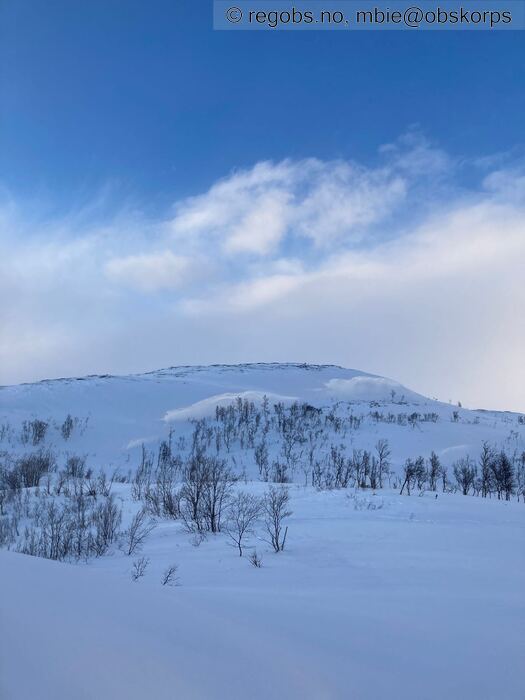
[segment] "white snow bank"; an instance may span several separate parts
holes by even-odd
[[[341,400],[372,401],[370,400],[383,401],[391,401],[393,396],[395,400],[399,400],[403,397],[407,400],[411,400],[416,398],[421,399],[419,395],[407,389],[397,382],[386,378],[369,376],[357,376],[350,379],[332,379],[325,383],[325,387],[331,395]]]
[[[167,422],[195,419],[213,416],[217,406],[228,406],[235,402],[238,398],[252,402],[259,405],[263,402],[265,395],[271,403],[282,402],[289,405],[298,399],[296,397],[288,396],[272,393],[257,391],[245,391],[237,393],[225,393],[209,397],[185,407],[174,409],[169,411],[164,415],[163,420]]]
[[[126,449],[133,449],[137,447],[141,447],[143,445],[155,443],[159,441],[159,436],[151,436],[149,437],[133,439],[126,444]]]

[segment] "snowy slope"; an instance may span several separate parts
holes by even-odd
[[[0,550],[0,697],[4,700],[118,700],[122,699],[277,700],[524,700],[523,676],[525,601],[525,508],[521,503],[448,495],[404,498],[388,491],[376,496],[352,495],[344,491],[316,493],[313,489],[292,488],[289,546],[278,556],[256,543],[264,558],[263,569],[254,569],[229,546],[224,536],[211,537],[196,548],[177,522],[164,522],[152,533],[142,552],[152,561],[145,577],[135,584],[129,580],[130,558],[119,552],[75,567]],[[175,560],[179,564],[180,586],[171,589],[160,585],[162,568]],[[376,498],[378,508],[371,510],[362,501]]]
[[[0,388],[0,423],[12,427],[0,439],[0,450],[22,449],[17,440],[23,420],[35,417],[56,423],[48,432],[46,442],[60,452],[88,454],[90,465],[96,468],[136,467],[140,446],[144,443],[154,450],[170,429],[182,434],[190,429],[188,420],[214,416],[215,406],[231,403],[237,395],[259,404],[265,394],[272,403],[283,401],[287,406],[295,400],[328,409],[334,407],[342,414],[362,417],[363,423],[359,431],[339,439],[349,448],[371,449],[380,437],[390,441],[394,466],[401,464],[408,456],[425,455],[434,449],[446,462],[468,453],[476,456],[483,440],[512,451],[525,448],[525,425],[519,423],[517,414],[467,410],[428,399],[391,380],[330,365],[253,364],[249,365],[174,368],[133,376],[101,376],[43,381],[38,383]],[[423,422],[414,427],[378,423],[369,416],[375,410],[393,414],[417,412],[438,414],[437,422]],[[86,429],[76,431],[65,446],[58,429],[68,413],[88,423]],[[458,410],[457,422],[452,420],[454,410]]]
[[[145,503],[136,499],[130,477],[115,481],[104,499],[101,491],[84,498],[95,507],[109,499],[123,513],[119,534],[103,554],[59,563],[0,549],[0,700],[141,700],[145,698],[197,700],[398,700],[525,700],[522,665],[525,654],[525,506],[513,496],[510,501],[420,490],[400,497],[398,490],[348,487],[322,491],[306,485],[300,466],[290,476],[290,511],[285,552],[273,552],[261,516],[246,537],[244,556],[240,557],[225,529],[215,534],[190,532],[180,516],[155,515],[155,527],[133,554],[126,551],[126,530]],[[18,454],[51,447],[62,469],[67,455],[87,455],[89,467],[135,472],[143,443],[153,452],[172,430],[174,454],[201,418],[213,426],[217,407],[227,407],[239,397],[262,408],[265,400],[291,408],[296,401],[323,411],[308,410],[326,435],[316,446],[320,458],[342,443],[348,457],[354,449],[372,449],[380,438],[389,439],[394,469],[408,458],[436,451],[447,468],[464,453],[477,457],[483,440],[519,455],[525,448],[525,424],[518,414],[466,410],[428,399],[390,380],[338,367],[283,364],[173,368],[142,375],[55,380],[0,389],[0,457],[10,470]],[[38,487],[24,488],[4,506],[3,525],[8,527],[17,511],[17,538],[4,540],[14,550],[47,506],[60,505],[66,497],[58,488],[59,475],[54,473]],[[219,453],[242,478],[231,487],[261,499],[270,485],[259,480],[252,447],[239,438]],[[22,441],[24,421],[36,418],[50,422],[42,444]],[[277,431],[275,412],[266,439],[272,456],[279,457],[285,433]],[[180,586],[161,586],[164,571],[176,563]],[[89,481],[69,476],[70,504]],[[142,579],[131,581],[132,567],[140,556],[149,562]],[[62,435],[61,426],[68,413],[78,419],[68,440]],[[255,549],[264,562],[261,569],[251,565],[248,556]],[[297,446],[299,461],[305,462],[306,443]]]

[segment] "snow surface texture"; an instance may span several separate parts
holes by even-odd
[[[129,578],[130,558],[119,552],[86,565],[72,566],[0,551],[0,697],[4,700],[40,700],[191,699],[376,700],[386,698],[416,700],[524,700],[523,678],[525,599],[525,507],[520,503],[450,495],[401,497],[389,491],[374,496],[337,491],[320,493],[296,485],[292,490],[292,510],[287,551],[273,555],[256,541],[264,566],[258,570],[236,554],[223,536],[210,537],[196,548],[177,522],[163,522],[151,535],[142,552],[151,562],[144,578],[134,584]],[[174,560],[179,564],[180,586],[171,588],[160,586],[161,571]],[[247,487],[262,490],[262,483]]]
[[[452,494],[399,496],[395,491],[318,490],[303,486],[300,469],[291,487],[291,515],[286,550],[276,555],[263,540],[260,525],[246,543],[247,553],[255,547],[263,559],[262,569],[251,566],[246,555],[240,558],[225,534],[210,535],[199,544],[176,520],[160,520],[139,553],[150,561],[144,577],[132,583],[130,575],[133,559],[118,548],[86,564],[69,565],[0,550],[0,700],[228,699],[345,700],[524,700],[523,661],[525,657],[525,509],[524,504]],[[525,449],[525,426],[517,414],[467,410],[430,400],[386,379],[332,366],[249,365],[169,369],[138,376],[65,379],[0,389],[0,432],[0,449],[14,454],[32,450],[17,439],[23,422],[34,417],[50,421],[44,444],[60,455],[85,454],[92,469],[136,469],[143,442],[154,451],[172,428],[176,435],[190,435],[190,419],[214,418],[215,405],[226,406],[238,396],[261,405],[266,395],[272,403],[298,400],[342,416],[361,417],[360,427],[337,436],[349,453],[355,448],[372,449],[379,439],[389,439],[395,469],[407,458],[436,451],[445,465],[468,453],[477,458],[483,440],[512,452]],[[235,487],[262,496],[268,485],[258,481],[252,451],[234,446],[231,451],[247,478]],[[127,527],[141,504],[132,500],[130,483],[113,485]],[[373,413],[437,415],[436,420],[387,423],[373,419]],[[81,420],[66,443],[59,432],[67,413]],[[180,586],[161,586],[162,572],[176,562]]]

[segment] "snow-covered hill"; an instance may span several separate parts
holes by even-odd
[[[0,388],[0,697],[4,700],[118,700],[123,699],[268,700],[378,700],[522,700],[525,605],[525,419],[519,414],[467,410],[423,397],[391,380],[334,366],[254,365],[173,368],[136,376],[98,376]],[[412,464],[412,491],[398,492]],[[485,463],[479,456],[486,442]]]
[[[95,376],[42,381],[38,383],[0,388],[0,443],[0,450],[23,450],[28,448],[20,440],[23,422],[37,418],[49,423],[43,444],[50,445],[59,453],[87,455],[89,464],[96,469],[136,468],[142,443],[154,451],[171,430],[175,437],[189,434],[192,420],[208,418],[213,422],[216,406],[227,406],[240,397],[260,407],[266,395],[271,405],[281,402],[288,407],[295,401],[322,408],[325,416],[331,412],[343,419],[343,428],[328,439],[351,449],[372,449],[379,439],[387,439],[390,444],[393,466],[400,466],[407,457],[428,456],[434,449],[447,464],[466,454],[477,455],[484,441],[512,452],[525,449],[525,421],[517,414],[478,410],[472,411],[426,398],[389,379],[330,365],[270,364],[248,364],[201,367],[175,367],[139,375],[121,376]],[[62,439],[61,427],[68,414],[75,419],[76,426],[67,442]],[[253,450],[243,450],[243,464],[250,475],[253,468]],[[359,418],[359,428],[349,427],[348,416]]]

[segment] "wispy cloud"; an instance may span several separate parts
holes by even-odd
[[[106,274],[111,281],[145,292],[154,292],[164,290],[175,290],[183,287],[196,278],[201,278],[204,271],[202,266],[197,261],[185,256],[175,255],[171,250],[165,250],[158,252],[112,258],[105,265]]]
[[[7,382],[94,371],[126,371],[177,363],[287,359],[336,362],[388,375],[422,392],[460,398],[468,403],[525,409],[519,387],[525,384],[522,356],[525,351],[525,291],[521,280],[525,266],[525,169],[518,159],[492,157],[470,163],[430,145],[414,130],[394,144],[383,147],[374,165],[314,159],[264,162],[226,176],[203,193],[174,203],[172,213],[151,220],[136,207],[104,217],[87,209],[57,218],[27,216],[22,205],[8,200],[0,210],[0,381]],[[457,179],[468,168],[469,178]]]
[[[390,165],[369,170],[352,163],[339,161],[323,162],[316,159],[309,160],[259,163],[252,169],[236,173],[212,186],[206,194],[178,203],[172,225],[173,234],[179,239],[192,237],[193,242],[214,240],[222,252],[227,254],[248,253],[266,256],[276,253],[281,245],[291,240],[314,243],[318,248],[329,248],[335,244],[354,242],[363,238],[369,226],[382,220],[405,201],[408,181]]]

